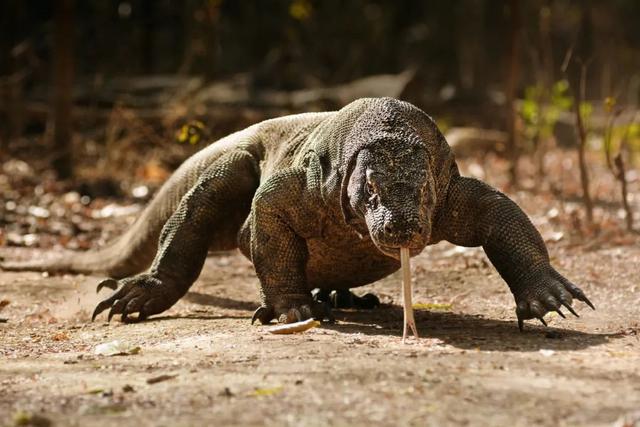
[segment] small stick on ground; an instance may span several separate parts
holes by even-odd
[[[320,322],[316,320],[312,319],[308,319],[308,320],[287,324],[277,326],[269,328],[268,332],[272,334],[289,334],[300,333],[312,328],[319,326]]]
[[[408,333],[408,328],[410,328],[416,338],[419,338],[416,326],[413,312],[412,301],[411,270],[410,272],[410,252],[408,248],[400,248],[401,259],[401,263],[403,278],[403,285],[402,289],[403,299],[404,323],[403,330],[403,344],[405,344]]]

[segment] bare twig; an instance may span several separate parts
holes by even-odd
[[[607,167],[615,176],[612,159],[612,149],[613,127],[614,123],[623,112],[625,108],[616,108],[616,101],[618,98],[620,91],[618,91],[614,96],[610,96],[605,99],[604,104],[607,118],[604,133],[603,146]]]
[[[637,113],[633,121],[629,124],[621,141],[619,151],[614,160],[616,169],[614,175],[621,185],[621,189],[622,203],[625,215],[627,230],[631,232],[634,228],[633,213],[630,207],[628,199],[628,185],[626,177],[626,167],[624,159],[624,152],[628,152],[628,139],[631,128],[635,122],[638,115]]]
[[[612,159],[613,143],[613,129],[615,121],[623,112],[623,108],[615,108],[616,97],[608,97],[605,101],[605,106],[607,113],[607,122],[604,133],[604,148],[606,163],[609,170],[616,180],[620,182],[622,202],[626,218],[626,223],[628,231],[633,231],[633,217],[628,200],[628,195],[626,175],[626,167],[624,159],[624,154],[628,149],[628,139],[630,131],[636,118],[627,126],[625,133],[621,140],[617,155]]]
[[[567,51],[564,58],[561,66],[561,70],[563,74],[567,74],[568,67],[573,57],[574,45],[572,45]]]
[[[579,166],[583,196],[586,211],[588,226],[593,225],[593,204],[590,193],[588,172],[585,155],[587,140],[587,136],[580,107],[584,98],[586,89],[586,79],[587,63],[581,63],[581,68],[579,84],[581,89],[574,91],[574,110],[575,114],[578,139],[579,144],[578,149]]]
[[[561,66],[561,71],[566,77],[569,86],[569,90],[572,94],[574,101],[573,105],[575,116],[576,133],[578,138],[578,154],[580,174],[583,197],[586,213],[588,226],[591,228],[593,224],[593,204],[590,193],[589,182],[589,178],[585,155],[587,136],[580,108],[586,92],[586,73],[588,64],[591,60],[590,58],[586,63],[578,58],[575,62],[579,62],[581,66],[579,82],[579,89],[575,91],[575,87],[568,75],[568,69],[573,59],[575,46],[578,33],[575,34],[574,41],[566,53]]]
[[[611,172],[615,174],[612,161],[611,159],[612,141],[613,125],[615,118],[618,114],[611,112],[607,112],[607,121],[604,134],[603,147],[605,154],[606,165]],[[605,103],[612,102],[606,99]],[[614,107],[609,107],[612,109]]]
[[[616,178],[619,180],[621,184],[622,202],[626,217],[626,223],[628,231],[633,231],[633,214],[630,207],[628,200],[628,195],[625,165],[623,158],[623,154],[621,150],[616,156],[614,160],[617,171]]]

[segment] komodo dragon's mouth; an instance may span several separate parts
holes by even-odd
[[[398,260],[400,260],[400,252],[401,246],[393,246],[385,245],[378,243],[374,241],[379,250],[386,255]],[[422,247],[409,247],[411,257],[415,256],[421,253],[424,248]]]

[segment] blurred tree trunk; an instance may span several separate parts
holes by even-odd
[[[214,79],[216,75],[218,66],[217,61],[218,37],[219,4],[216,2],[207,2],[203,8],[204,18],[203,22],[204,62],[203,66],[206,80],[210,81]]]
[[[183,38],[182,58],[181,58],[177,73],[181,75],[189,74],[191,73],[195,55],[194,42],[195,35],[194,28],[194,20],[195,6],[191,0],[185,0],[182,3],[181,19],[182,17],[182,29],[181,33]]]
[[[0,113],[0,155],[4,154],[14,133],[12,110],[8,107],[12,105],[12,95],[15,89],[12,87],[14,68],[12,50],[16,42],[17,20],[23,17],[24,6],[22,2],[12,1],[8,1],[0,3],[0,24],[3,30],[3,34],[0,38],[0,102],[2,106]]]
[[[458,73],[461,86],[467,91],[471,90],[478,92],[485,88],[486,80],[485,72],[486,70],[486,60],[487,54],[483,50],[485,46],[484,33],[485,29],[484,22],[484,11],[485,3],[481,0],[472,0],[458,4],[456,13],[457,27],[456,35],[457,41],[456,50],[458,58]]]
[[[154,59],[156,26],[155,14],[156,6],[154,0],[143,0],[142,7],[144,11],[143,18],[142,48],[143,71],[147,74],[151,74],[154,72],[155,58]]]
[[[520,17],[519,0],[508,0],[510,25],[509,30],[508,70],[506,82],[506,127],[508,134],[508,149],[510,161],[509,175],[510,183],[514,187],[518,185],[518,178],[517,174],[519,151],[517,129],[517,114],[515,104],[517,87],[519,79],[520,34]]]
[[[221,2],[208,2],[202,3],[195,1],[184,1],[183,18],[184,31],[186,43],[183,58],[178,73],[183,74],[188,74],[191,72],[204,75],[205,80],[210,81],[215,78],[217,71],[217,56],[219,39],[218,36],[218,26]]]
[[[554,77],[553,52],[551,33],[551,0],[547,0],[544,6],[540,8],[538,17],[539,37],[539,63],[537,73],[537,82],[540,92],[538,98],[538,108],[539,120],[545,120],[549,106]],[[536,171],[536,183],[538,189],[542,189],[545,182],[545,159],[550,143],[550,136],[546,134],[541,134],[540,124],[534,140]]]
[[[581,109],[582,103],[586,98],[587,64],[581,64],[579,84],[578,90],[574,91],[574,96],[575,100],[573,106],[576,119],[576,124],[578,140],[578,154],[580,175],[583,194],[583,200],[585,205],[587,220],[587,226],[591,229],[593,222],[593,203],[590,192],[590,182],[585,152],[587,145],[587,135]]]
[[[54,83],[53,104],[54,126],[54,150],[53,167],[57,173],[59,178],[64,179],[71,177],[73,173],[73,168],[71,156],[72,136],[72,87],[74,67],[73,42],[73,32],[74,28],[73,15],[73,0],[56,0],[55,7],[54,64]]]

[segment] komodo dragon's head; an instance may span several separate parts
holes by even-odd
[[[346,142],[345,155],[346,165],[342,179],[341,206],[346,222],[351,224],[362,234],[367,232],[379,250],[389,256],[399,259],[399,248],[409,247],[412,255],[419,253],[426,246],[430,239],[436,200],[436,182],[433,171],[433,150],[429,153],[428,146],[438,145],[430,139],[442,137],[429,117],[412,105],[393,100],[383,102],[360,116],[356,122]]]

